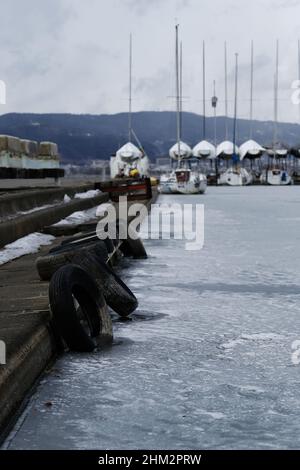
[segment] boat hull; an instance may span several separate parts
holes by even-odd
[[[204,194],[206,192],[207,186],[207,180],[205,179],[206,180],[201,180],[200,183],[199,192],[200,194]]]
[[[238,171],[231,169],[228,170],[223,173],[220,177],[218,181],[219,186],[220,185],[237,186],[243,186],[250,185],[252,182],[253,178],[251,174],[246,170],[243,168]]]
[[[178,193],[183,194],[204,194],[206,190],[207,186],[207,180],[205,175],[192,172],[190,173],[188,181],[178,181],[176,177],[176,171],[168,175],[162,175],[158,189],[159,193],[164,194],[174,194]]]
[[[165,183],[160,183],[158,187],[158,192],[162,194],[173,194],[178,192],[176,183],[172,182],[163,182]]]
[[[205,177],[202,174],[200,178],[198,175],[191,175],[190,180],[186,182],[177,182],[177,189],[178,193],[183,194],[204,194],[206,190],[207,186],[207,182]]]
[[[261,180],[262,183],[265,183],[269,185],[276,186],[284,186],[292,184],[292,179],[290,175],[284,170],[269,170],[266,175],[262,175]]]
[[[170,194],[177,193],[177,183],[175,173],[170,173],[169,175],[165,174],[161,176],[160,181],[158,188],[159,193],[164,194]]]

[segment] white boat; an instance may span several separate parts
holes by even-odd
[[[242,161],[244,158],[248,158],[251,162],[257,158],[261,157],[266,150],[266,149],[259,144],[252,138],[253,134],[253,95],[254,73],[254,54],[253,41],[251,41],[251,56],[250,79],[250,105],[249,122],[250,126],[249,131],[249,139],[240,146],[239,149],[240,160]]]
[[[117,151],[115,156],[112,156],[110,162],[110,170],[112,178],[124,176],[129,178],[135,171],[137,176],[144,177],[149,175],[149,160],[145,153],[131,142],[128,142]]]
[[[181,194],[204,194],[207,187],[207,183],[206,176],[192,170],[188,168],[176,168],[175,172],[177,184],[177,192]]]
[[[161,175],[158,190],[161,194],[167,194],[178,193],[176,173],[176,170],[173,169],[168,172]],[[169,153],[170,159],[174,161],[174,160],[178,162],[178,166],[181,161],[190,157],[191,155],[191,148],[185,143],[181,141],[175,144],[170,148]]]
[[[216,155],[218,158],[227,159],[227,160],[231,159],[234,155],[238,155],[239,151],[239,150],[238,146],[233,144],[233,142],[229,141],[223,141],[217,146],[216,151]]]
[[[205,140],[203,140],[194,146],[192,153],[195,158],[212,159],[216,158],[216,149],[214,145],[213,145],[209,142]]]
[[[178,37],[178,24],[175,28],[176,34],[176,87],[176,103],[177,133],[177,142],[169,149],[169,155],[172,161],[177,161],[177,168],[172,171],[168,174],[162,175],[160,183],[160,191],[165,193],[176,192],[183,194],[200,194],[205,192],[207,185],[206,176],[201,174],[199,171],[192,170],[189,166],[189,160],[192,155],[192,151],[189,145],[181,140],[181,126],[182,104],[182,56],[180,59],[180,81],[179,78],[179,60]]]
[[[220,185],[238,186],[242,186],[251,184],[253,179],[251,174],[238,163],[243,159],[240,156],[240,152],[238,146],[234,143],[236,142],[237,110],[237,100],[238,96],[237,92],[238,88],[238,55],[236,52],[235,80],[235,89],[234,112],[233,140],[233,143],[227,140],[218,145],[217,150],[217,156],[225,160],[233,159],[233,166],[229,168],[219,176],[218,183]]]
[[[225,172],[221,174],[218,180],[218,185],[241,186],[243,186],[248,185],[252,183],[253,179],[252,175],[244,168],[240,167],[234,167],[227,169]]]
[[[288,150],[285,146],[278,142],[277,135],[278,111],[278,84],[279,62],[279,43],[277,39],[276,46],[276,67],[274,79],[274,114],[273,143],[272,147],[267,149],[267,153],[273,160],[273,168],[266,170],[261,176],[261,182],[264,183],[275,186],[285,186],[293,183],[292,178],[287,171],[283,168],[278,167],[280,159],[286,158],[288,154]]]
[[[192,154],[192,149],[185,143],[180,141],[172,146],[169,152],[171,159],[176,160],[178,164],[177,168],[168,175],[163,175],[161,182],[161,192],[168,193],[195,194],[204,194],[207,187],[207,180],[205,175],[188,167],[190,158]]]
[[[184,142],[180,141],[178,142],[177,142],[170,148],[169,153],[170,158],[174,160],[180,161],[187,158],[191,157],[192,153],[192,151],[189,145]]]
[[[266,150],[259,144],[255,141],[251,139],[242,144],[239,148],[239,153],[241,162],[244,158],[252,159],[255,159],[261,157],[262,155]]]
[[[132,128],[132,37],[130,34],[129,63],[129,101],[128,124],[128,142],[119,149],[114,156],[111,156],[110,163],[110,170],[111,178],[122,177],[134,177],[136,178],[149,176],[149,159],[145,152],[134,131]],[[139,148],[132,143],[132,136],[134,137],[139,147]]]
[[[275,186],[288,185],[292,184],[292,178],[286,170],[278,169],[271,169],[264,172],[261,176],[261,181],[262,183],[271,185]]]
[[[158,189],[160,193],[165,194],[177,193],[186,194],[194,194],[198,193],[202,194],[206,191],[207,185],[207,181],[206,176],[198,171],[193,170],[188,167],[189,159],[192,155],[192,151],[188,144],[181,141],[173,145],[169,151],[169,155],[172,160],[177,160],[178,166],[176,169],[162,175],[160,179],[160,183]]]
[[[159,193],[164,194],[171,194],[176,193],[178,192],[177,187],[177,181],[175,172],[174,170],[169,173],[162,174],[160,178],[160,182],[158,188]]]
[[[200,159],[216,159],[216,147],[208,141],[206,139],[206,69],[205,62],[206,64],[205,57],[205,41],[203,41],[203,71],[202,69],[203,75],[202,79],[203,87],[203,94],[202,98],[203,110],[203,139],[193,147],[192,154],[195,158]]]
[[[287,157],[288,153],[288,149],[283,146],[282,144],[276,143],[272,148],[268,148],[267,150],[267,154],[272,157],[275,158],[283,158]]]

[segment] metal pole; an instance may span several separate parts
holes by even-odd
[[[237,118],[237,104],[238,84],[238,53],[235,53],[235,89],[234,108],[234,118],[233,137],[233,153],[235,157],[236,140],[236,136]]]
[[[212,104],[213,104],[214,114],[214,138],[215,152],[217,148],[217,112],[216,107],[217,107],[216,88],[216,83],[214,79],[213,84],[213,92],[214,100]],[[215,165],[216,183],[216,187],[218,184],[218,158],[215,154]]]
[[[176,37],[175,36],[176,41],[175,46],[175,52],[176,84],[176,102],[177,124],[177,135],[178,155],[178,162],[179,164],[181,154],[180,153],[180,94],[179,73],[179,61],[178,40],[178,33],[179,25],[176,25],[175,29]]]
[[[300,40],[298,40],[298,77],[299,85],[298,85],[300,89]],[[299,123],[300,121],[300,102],[299,104]]]
[[[251,42],[251,65],[250,84],[250,139],[252,139],[253,135],[253,78],[254,66],[253,47],[253,39]]]
[[[216,110],[216,106],[214,106],[214,137],[214,141],[215,149],[217,146],[217,119]],[[216,83],[214,79],[213,84],[213,95],[216,96]]]
[[[274,80],[274,126],[273,143],[274,159],[275,157],[275,151],[277,140],[277,132],[278,112],[278,80],[279,60],[279,42],[277,39],[276,44],[276,64]]]
[[[206,136],[206,105],[205,101],[206,89],[205,74],[206,76],[205,63],[205,41],[203,41],[203,140],[205,140]]]
[[[132,140],[132,34],[130,34],[130,38],[129,57],[129,107],[128,126],[128,132],[129,142],[133,141]]]
[[[182,42],[180,42],[180,142],[182,138],[182,121],[183,103],[182,95],[183,91],[183,65],[182,46]]]
[[[224,46],[224,50],[225,68],[225,140],[228,140],[228,92],[227,73],[227,44],[225,40]]]

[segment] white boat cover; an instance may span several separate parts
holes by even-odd
[[[205,140],[203,140],[197,144],[193,149],[193,156],[197,158],[207,158],[212,159],[216,158],[216,150],[214,145],[213,145],[209,142]]]
[[[185,158],[189,158],[192,154],[192,151],[190,147],[186,143],[182,142],[180,142],[180,155],[178,155],[178,143],[174,144],[170,149],[169,151],[169,155],[172,159],[176,160]]]
[[[217,146],[216,152],[216,156],[219,157],[227,158],[231,157],[234,153],[238,154],[239,150],[237,145],[235,145],[235,152],[234,150],[234,146],[233,142],[228,141],[224,141]]]
[[[122,159],[127,160],[135,160],[140,158],[144,155],[143,154],[140,149],[137,148],[133,143],[129,142],[122,146],[116,153],[116,155]]]
[[[275,157],[286,157],[288,153],[288,149],[280,148],[275,148]],[[268,148],[267,151],[268,155],[273,156],[274,156],[274,149],[272,148]]]
[[[253,158],[260,157],[265,150],[262,146],[255,141],[253,140],[248,140],[239,147],[239,151],[240,159],[242,160],[247,156],[251,158],[252,157]]]

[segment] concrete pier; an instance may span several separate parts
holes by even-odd
[[[49,310],[48,283],[40,281],[34,265],[37,257],[47,253],[51,247],[61,243],[64,236],[56,238],[52,245],[41,248],[37,254],[27,255],[12,261],[0,267],[0,338],[6,345],[7,356],[5,365],[0,365],[0,439],[7,433],[30,391],[47,366],[53,361],[59,353],[59,344],[51,324],[51,315]],[[108,195],[103,193],[99,196],[86,200],[77,200],[65,205],[70,208],[53,216],[53,210],[38,211],[34,213],[43,212],[44,216],[38,228],[54,220],[58,220],[79,209],[78,202],[81,209],[94,206],[108,200]],[[0,223],[0,235],[5,241],[5,232]],[[140,201],[149,206],[152,200]],[[155,192],[153,198],[157,197]]]

